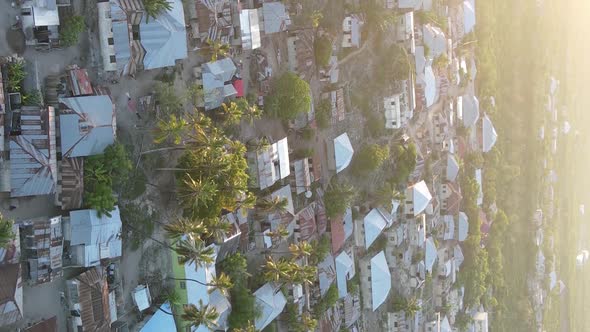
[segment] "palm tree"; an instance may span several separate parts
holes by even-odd
[[[262,137],[262,138],[252,141],[252,140],[247,143],[248,147],[250,147],[257,151],[269,148],[271,145],[271,144],[267,137]]]
[[[417,299],[416,298],[412,298],[408,300],[407,299],[405,305],[404,310],[407,316],[412,317],[421,309],[421,307],[418,303]]]
[[[178,198],[183,207],[196,210],[202,207],[207,208],[218,192],[217,184],[211,179],[204,181],[200,179],[195,179],[187,172],[179,184]]]
[[[265,235],[270,237],[273,243],[278,243],[283,240],[281,239],[287,238],[290,234],[290,233],[285,227],[281,225],[274,231],[270,231],[267,233]]]
[[[276,196],[272,198],[265,198],[258,200],[255,206],[258,210],[269,214],[286,212],[289,204],[288,199],[283,197]]]
[[[291,273],[289,277],[289,280],[294,283],[299,284],[309,285],[313,285],[317,278],[317,267],[309,265],[301,266],[293,262],[291,265]]]
[[[249,321],[247,326],[239,328],[235,328],[230,331],[232,332],[259,332],[257,331],[253,323]]]
[[[309,257],[312,253],[313,247],[308,242],[304,241],[303,241],[296,244],[292,244],[289,246],[289,250],[292,254],[293,255],[293,259],[298,259],[306,257]]]
[[[166,0],[143,0],[144,8],[147,15],[146,22],[149,21],[149,17],[156,19],[162,12],[172,10],[173,3]]]
[[[171,223],[163,225],[164,230],[167,232],[168,237],[173,238],[171,239],[179,238],[185,235],[192,235],[200,238],[203,233],[204,235],[207,231],[206,225],[202,222],[196,220],[192,220],[187,218],[180,218],[175,221]]]
[[[316,328],[318,323],[317,320],[312,317],[308,312],[304,312],[301,316],[300,324],[297,328],[297,332],[304,332],[315,331],[315,327]]]
[[[211,57],[211,61],[217,61],[219,56],[223,57],[226,57],[229,53],[230,48],[229,44],[223,43],[221,41],[208,39],[206,43],[208,46],[208,52],[210,53]]]
[[[230,222],[219,220],[221,219],[216,217],[214,218],[210,218],[205,220],[204,222],[206,226],[206,234],[207,238],[212,240],[217,243],[223,242],[224,237],[231,232],[233,226]]]
[[[189,235],[178,243],[175,249],[175,251],[179,257],[178,264],[190,264],[194,263],[197,266],[201,267],[215,263],[215,251],[213,247],[206,247],[203,241],[194,236]]]
[[[202,300],[199,300],[199,307],[195,306],[194,304],[190,304],[184,307],[184,311],[181,316],[182,320],[189,322],[189,326],[194,327],[198,327],[202,325],[210,330],[214,330],[217,326],[216,322],[219,317],[219,313],[217,311],[215,307],[203,304]]]
[[[229,125],[234,125],[239,123],[243,114],[242,115],[242,111],[235,102],[230,102],[229,105],[225,103],[222,104],[222,109],[221,107],[220,112],[223,118],[224,118],[224,122]]]
[[[175,145],[179,145],[181,143],[184,136],[189,128],[189,122],[181,116],[170,115],[168,120],[160,119],[158,122],[157,127],[155,131],[155,135],[154,142],[159,144],[164,142],[169,139],[171,139]]]
[[[181,278],[169,277],[165,279],[180,281],[188,281],[195,282],[201,285],[206,286],[213,287],[208,290],[209,294],[218,289],[224,296],[227,296],[229,291],[234,285],[230,277],[223,272],[217,276],[213,277],[210,282],[202,282],[198,280],[190,278]]]
[[[292,271],[293,266],[290,263],[290,262],[282,258],[278,260],[274,260],[271,256],[267,256],[266,262],[263,267],[264,271],[263,273],[264,279],[268,282],[276,282],[288,280]]]
[[[257,201],[257,197],[253,194],[250,192],[248,192],[242,195],[242,199],[237,201],[236,211],[237,210],[242,208],[245,209],[253,209]]]
[[[7,219],[3,217],[1,213],[0,214],[0,248],[5,248],[12,239],[13,241],[14,235],[12,228],[13,230],[13,224],[12,220]]]

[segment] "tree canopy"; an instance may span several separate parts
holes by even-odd
[[[282,119],[288,120],[292,120],[296,118],[298,114],[309,112],[311,103],[311,94],[309,84],[294,73],[292,72],[286,72],[279,77],[275,83],[272,91],[268,99],[267,110],[272,114]]]
[[[335,181],[336,182],[332,182],[325,194],[324,201],[326,209],[326,213],[328,217],[334,217],[338,215],[344,214],[346,210],[350,205],[355,196],[354,187],[347,183]]]
[[[383,163],[383,162],[389,158],[389,146],[380,146],[376,144],[367,144],[355,155],[352,166],[352,170],[354,174],[359,175],[365,174],[374,171],[380,167]]]
[[[67,17],[60,26],[60,39],[61,43],[65,46],[72,46],[78,43],[80,33],[84,31],[86,27],[84,21],[84,17],[77,15]]]
[[[314,40],[314,49],[315,59],[318,66],[323,67],[328,66],[332,52],[332,40],[326,35],[322,35],[324,36],[319,37]]]

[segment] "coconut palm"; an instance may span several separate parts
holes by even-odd
[[[304,241],[303,241],[296,244],[292,244],[289,246],[289,250],[293,256],[293,259],[298,259],[306,257],[309,257],[312,253],[313,247],[308,242]]]
[[[266,262],[263,267],[264,271],[263,274],[264,279],[268,282],[276,282],[288,280],[293,269],[292,264],[288,261],[282,258],[276,261],[272,256],[267,256]]]
[[[207,231],[206,225],[202,221],[193,220],[186,218],[182,217],[171,223],[167,224],[166,223],[163,227],[169,237],[173,239],[179,238],[185,235],[192,235],[200,238],[203,233],[204,235]]]
[[[171,139],[174,144],[177,145],[181,144],[184,137],[189,129],[189,122],[185,118],[178,116],[174,115],[170,115],[167,120],[161,119],[158,122],[157,127],[155,131],[155,135],[154,142],[159,144]]]
[[[186,305],[184,308],[184,312],[181,316],[182,320],[189,322],[189,326],[194,327],[198,327],[202,325],[210,330],[214,330],[217,326],[216,322],[219,317],[219,313],[217,311],[215,307],[203,304],[202,300],[199,300],[199,308],[193,304]]]
[[[7,219],[2,216],[2,214],[0,214],[0,248],[3,248],[7,246],[14,237],[14,234],[12,228],[13,228],[13,224],[12,220]]]
[[[253,150],[257,151],[262,150],[269,148],[270,148],[271,144],[267,137],[261,137],[263,138],[252,140],[248,142],[247,143],[248,147],[253,148]]]
[[[211,293],[216,290],[219,290],[224,296],[228,296],[228,291],[232,288],[234,284],[229,276],[222,272],[222,273],[214,277],[208,282],[203,282],[195,279],[189,278],[179,278],[169,277],[166,279],[181,281],[189,281],[198,283],[198,284],[211,287],[207,292]]]
[[[317,320],[312,317],[308,312],[304,312],[301,316],[300,323],[297,327],[296,330],[298,332],[304,332],[315,331],[315,327],[316,328],[318,323]]]
[[[257,201],[255,208],[262,212],[268,213],[269,214],[286,212],[289,204],[288,199],[283,197],[276,196],[272,198],[264,198]]]
[[[173,10],[173,3],[166,0],[143,0],[144,8],[147,15],[146,22],[149,21],[150,17],[155,19],[161,14],[165,11]]]
[[[206,227],[206,237],[213,240],[214,242],[218,243],[222,242],[224,238],[231,232],[233,225],[227,221],[223,221],[219,218],[215,217],[216,218],[211,218],[204,220]]]
[[[186,238],[180,241],[176,246],[175,251],[179,257],[178,264],[190,264],[194,263],[195,265],[201,267],[215,263],[215,251],[213,247],[205,247],[205,243],[198,238],[194,236],[186,236]]]
[[[223,43],[221,41],[208,39],[206,43],[208,46],[208,51],[211,57],[211,61],[217,61],[219,57],[226,57],[229,53],[230,48],[229,44]]]
[[[265,234],[265,235],[270,237],[273,243],[277,243],[288,237],[290,233],[284,226],[280,226],[274,231],[270,231]]]
[[[253,209],[257,201],[257,197],[253,194],[250,192],[248,192],[242,195],[242,199],[237,201],[237,203],[236,210],[241,208],[246,209]]]
[[[197,210],[202,207],[207,208],[217,194],[218,192],[217,184],[211,179],[206,180],[204,181],[199,178],[197,179],[193,178],[190,173],[186,173],[179,184],[178,193],[178,198],[181,204],[184,208]]]
[[[249,321],[247,326],[239,328],[235,328],[230,331],[232,332],[259,332],[257,331],[253,323]]]
[[[291,273],[289,277],[289,280],[294,283],[298,284],[313,285],[317,278],[317,267],[308,265],[302,266],[295,263],[291,263]]]

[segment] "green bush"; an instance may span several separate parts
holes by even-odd
[[[321,129],[325,129],[329,127],[330,126],[331,116],[331,106],[330,102],[326,99],[323,99],[319,104],[315,111],[315,117],[317,126]]]
[[[65,46],[72,46],[78,43],[80,33],[84,31],[86,27],[84,21],[84,17],[77,15],[67,17],[60,26],[60,39],[61,43]]]
[[[332,40],[326,35],[315,39],[314,44],[314,51],[316,63],[319,67],[324,67],[328,66],[330,58],[332,54]]]
[[[269,112],[275,116],[285,120],[292,120],[296,118],[298,114],[309,112],[311,103],[311,93],[309,84],[293,72],[287,72],[283,74],[276,80],[272,91],[268,98],[267,108]]]

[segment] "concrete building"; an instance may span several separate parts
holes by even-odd
[[[361,280],[361,291],[363,298],[363,306],[367,309],[373,311],[377,310],[388,298],[391,287],[392,280],[388,265],[385,257],[385,253],[382,251],[372,257],[366,257],[359,261]]]
[[[262,147],[254,151],[250,151],[247,153],[247,157],[251,182],[252,185],[262,190],[268,188],[278,181],[285,178],[290,175],[289,149],[287,139],[286,137],[268,146]]]
[[[349,15],[344,18],[342,25],[343,32],[342,47],[345,48],[359,48],[361,44],[361,29],[364,24],[362,18],[358,15]]]

